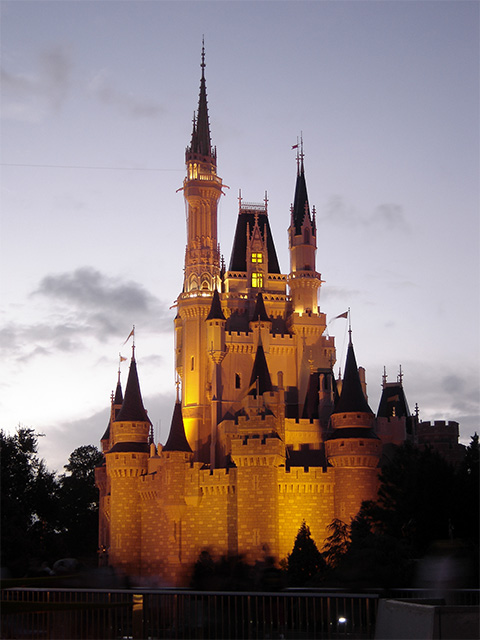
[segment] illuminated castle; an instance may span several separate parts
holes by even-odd
[[[305,519],[320,549],[333,517],[349,522],[356,514],[363,500],[376,498],[378,466],[384,444],[399,444],[414,433],[415,417],[410,417],[401,382],[385,384],[377,418],[367,403],[364,370],[357,367],[351,336],[342,380],[334,380],[335,340],[326,334],[326,315],[319,309],[318,296],[322,281],[316,265],[317,224],[308,200],[302,147],[297,151],[297,172],[288,230],[290,273],[281,274],[268,218],[267,203],[246,203],[240,197],[237,224],[228,271],[221,257],[217,236],[217,204],[222,194],[222,180],[217,174],[217,156],[211,140],[202,52],[200,95],[190,146],[186,150],[186,175],[182,188],[187,208],[187,237],[183,288],[176,302],[175,333],[176,370],[181,390],[174,408],[169,436],[164,446],[153,444],[150,421],[143,405],[134,354],[123,398],[119,381],[112,403],[111,420],[101,441],[106,463],[97,469],[96,478],[100,493],[100,544],[103,560],[132,576],[156,576],[173,585],[187,584],[194,563],[205,548],[215,555],[241,555],[251,562],[269,555],[279,560],[291,552],[298,529]]]

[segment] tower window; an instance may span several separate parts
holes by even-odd
[[[262,273],[254,272],[256,273],[252,273],[252,287],[263,287],[263,275]]]
[[[240,374],[236,373],[235,376],[235,387],[236,389],[240,389],[241,387],[241,379]]]
[[[193,372],[194,368],[194,356],[192,356],[191,359],[191,369]]]
[[[251,262],[254,263],[263,263],[263,254],[258,252],[256,252],[251,254]]]
[[[310,230],[307,228],[305,228],[304,231],[304,241],[306,244],[310,243]]]

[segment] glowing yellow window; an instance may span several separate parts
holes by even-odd
[[[254,263],[263,263],[263,255],[264,254],[256,252],[258,253],[252,253],[251,256],[251,262]]]
[[[252,273],[252,287],[263,287],[263,275],[264,274],[255,272],[256,273]]]

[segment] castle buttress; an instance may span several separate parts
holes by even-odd
[[[175,366],[179,387],[166,445],[153,443],[150,420],[143,404],[134,350],[123,398],[119,379],[112,401],[109,425],[101,441],[105,463],[95,471],[100,495],[99,553],[101,561],[134,576],[153,576],[170,585],[187,585],[199,554],[207,548],[213,555],[241,555],[252,562],[270,555],[280,560],[290,553],[302,521],[307,523],[320,549],[334,517],[349,523],[364,501],[376,498],[379,462],[384,447],[415,438],[418,420],[408,414],[408,404],[391,399],[404,397],[401,379],[395,392],[385,383],[377,417],[369,407],[363,370],[357,366],[351,331],[343,381],[332,374],[336,358],[334,338],[326,333],[326,316],[318,305],[321,276],[317,269],[317,227],[315,210],[309,207],[302,139],[297,155],[297,166],[288,231],[290,273],[282,274],[269,221],[267,195],[262,202],[247,202],[240,196],[232,252],[227,270],[221,260],[217,234],[217,204],[223,192],[223,181],[217,174],[217,152],[211,141],[205,74],[205,54],[202,48],[200,90],[191,139],[185,155],[186,173],[182,188],[188,216],[183,287],[176,301],[175,332]],[[456,429],[446,426],[442,431],[442,441]],[[430,432],[428,426],[421,432],[426,438]]]

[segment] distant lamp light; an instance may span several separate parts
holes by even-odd
[[[338,623],[341,624],[345,624],[347,621],[348,620],[344,617],[339,617],[338,619]]]

